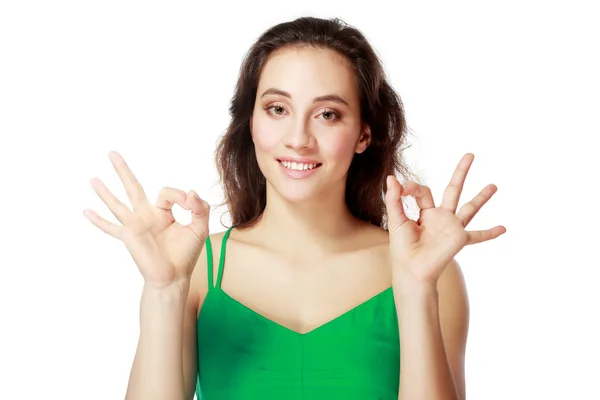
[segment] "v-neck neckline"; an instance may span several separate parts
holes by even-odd
[[[393,290],[391,286],[382,291],[333,318],[322,324],[306,332],[299,332],[269,318],[244,304],[230,295],[219,287],[211,289],[207,295],[207,299],[211,293],[219,293],[223,295],[225,299],[231,302],[239,307],[243,310],[251,314],[273,326],[297,336],[305,337],[311,335],[313,335],[326,328],[345,318],[352,313],[357,311],[365,307],[373,302],[377,299],[384,296]]]

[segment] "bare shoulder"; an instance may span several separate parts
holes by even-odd
[[[389,233],[384,229],[375,225],[365,223],[349,242],[352,263],[356,263],[362,266],[368,266],[369,273],[376,282],[375,287],[390,287],[392,280],[389,255]]]
[[[448,290],[453,291],[466,292],[466,287],[461,267],[456,259],[452,259],[448,264],[440,277],[438,281],[438,289]]]
[[[465,281],[461,268],[457,261],[454,258],[448,265],[438,280],[438,298],[440,326],[449,363],[452,370],[457,388],[463,399],[465,395],[465,373],[464,369],[466,345],[467,341],[469,326],[469,303]]]
[[[190,286],[189,290],[190,296],[196,296],[197,312],[198,314],[208,290],[208,251],[207,249],[209,245],[206,242],[194,268],[190,281]],[[210,245],[212,249],[213,261],[213,277],[216,277],[216,270],[214,266],[218,264],[218,258],[215,259],[215,255],[219,254],[222,239],[225,233],[225,231],[209,235]]]
[[[359,235],[357,235],[357,239],[361,244],[354,247],[367,250],[370,254],[370,256],[374,256],[386,262],[388,261],[389,249],[389,233],[381,227],[370,224],[366,224]]]
[[[349,233],[353,240],[361,243],[361,248],[371,247],[385,245],[389,243],[389,235],[387,231],[381,227],[368,222],[360,220],[356,220],[356,225],[352,233]]]
[[[438,289],[440,308],[440,317],[449,320],[451,320],[463,325],[468,321],[469,307],[468,297],[466,285],[462,269],[456,260],[452,259],[438,280]]]

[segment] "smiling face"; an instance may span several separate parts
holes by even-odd
[[[288,201],[295,202],[307,200],[322,195],[324,191],[344,189],[347,172],[354,155],[365,150],[370,140],[370,133],[367,127],[363,128],[360,117],[360,104],[353,71],[345,58],[334,51],[322,49],[305,48],[282,50],[271,57],[262,70],[251,125],[252,136],[259,166],[267,181],[268,190],[273,189]]]

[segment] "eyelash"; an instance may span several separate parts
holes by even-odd
[[[324,119],[325,121],[330,122],[334,122],[338,121],[341,117],[340,113],[332,109],[327,108],[318,115],[321,115],[325,113],[329,113],[333,115],[335,117],[332,119]],[[273,104],[263,108],[266,112],[272,116],[276,117],[280,117],[281,115],[274,114],[270,112],[270,110],[277,107],[282,108],[285,110],[284,106],[280,104]]]

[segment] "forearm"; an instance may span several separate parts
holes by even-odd
[[[184,379],[182,353],[183,316],[190,282],[181,282],[168,288],[160,289],[144,286],[140,308],[140,335],[127,389],[126,400],[167,400],[185,400]]]
[[[399,400],[419,399],[428,400],[455,400],[459,399],[456,387],[446,353],[442,336],[439,316],[438,295],[436,287],[423,285],[409,285],[398,279],[394,284],[394,294],[399,326],[400,338],[400,377]]]

